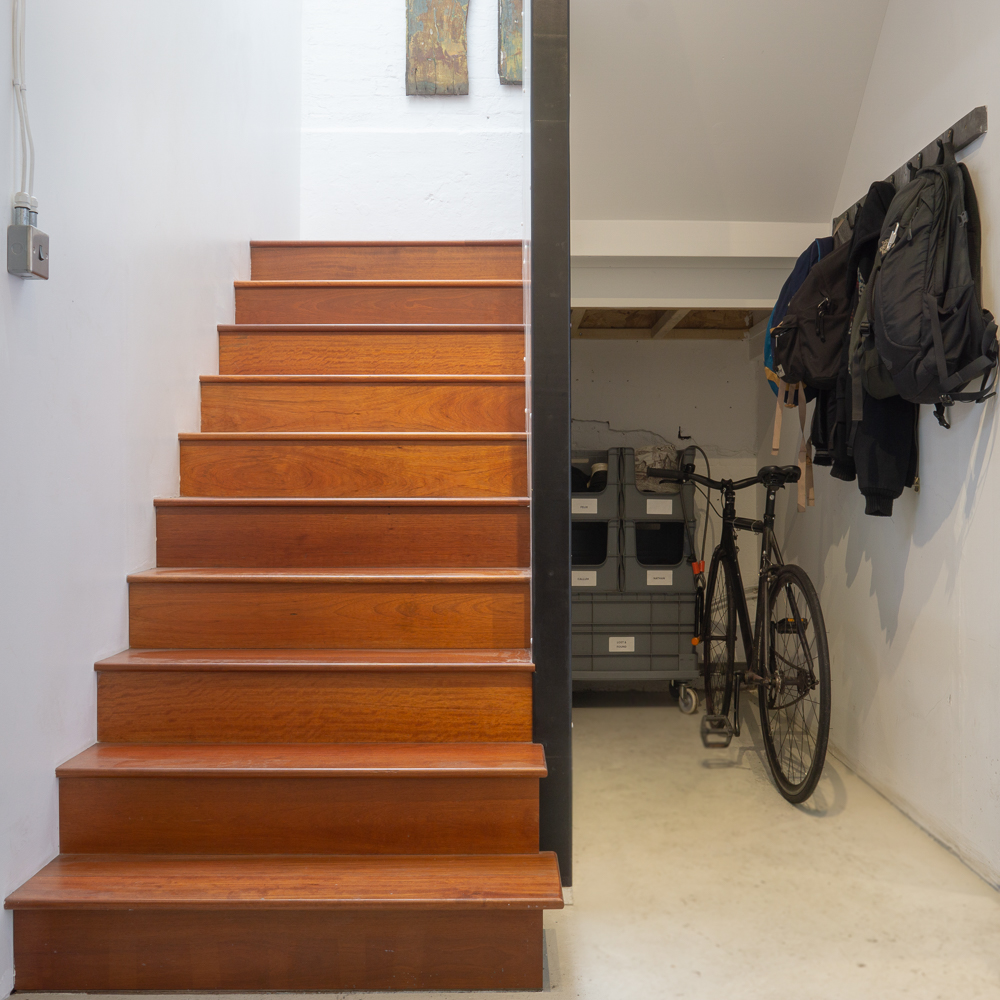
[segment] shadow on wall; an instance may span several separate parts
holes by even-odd
[[[857,485],[833,479],[823,469],[816,469],[817,498],[815,512],[797,513],[794,491],[787,491],[782,504],[784,546],[790,558],[806,567],[829,608],[827,625],[836,625],[849,638],[854,660],[879,664],[879,670],[849,671],[852,705],[865,711],[872,704],[881,674],[893,675],[898,670],[915,626],[937,591],[943,574],[944,596],[949,600],[954,593],[966,543],[982,496],[981,488],[994,448],[995,398],[980,406],[960,405],[953,408],[952,429],[939,428],[928,407],[922,410],[919,432],[920,460],[920,493],[907,489],[896,502],[892,519],[866,517]],[[855,629],[851,622],[852,602],[828,591],[825,585],[855,587],[865,561],[872,567],[869,597],[876,601],[884,649],[867,648],[863,629]],[[832,549],[844,549],[843,577],[830,564]],[[905,591],[908,612],[901,615]],[[786,437],[782,458],[788,455]]]

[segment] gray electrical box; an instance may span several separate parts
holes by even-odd
[[[49,279],[49,235],[30,225],[10,225],[7,231],[7,269],[9,273],[28,278]]]

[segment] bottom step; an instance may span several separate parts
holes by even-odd
[[[481,990],[541,989],[542,985],[542,909],[562,907],[558,866],[554,853],[525,855],[427,856],[197,857],[62,855],[9,897],[5,907],[14,910],[16,989],[53,991],[154,990],[361,990],[394,989]]]

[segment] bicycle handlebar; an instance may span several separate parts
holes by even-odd
[[[695,482],[710,489],[722,491],[728,488],[739,490],[760,484],[761,479],[757,476],[734,482],[726,480],[718,481],[696,473],[678,469],[658,469],[650,468],[646,470],[648,477],[670,482],[680,483]]]
[[[677,483],[694,482],[713,490],[725,491],[730,490],[737,491],[756,485],[764,485],[770,488],[780,487],[799,480],[801,472],[797,466],[778,467],[771,466],[760,469],[757,475],[738,481],[725,480],[719,481],[695,473],[692,466],[686,466],[682,469],[647,469],[647,477]]]

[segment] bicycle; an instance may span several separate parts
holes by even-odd
[[[800,478],[798,466],[762,467],[756,476],[739,481],[715,480],[696,474],[690,462],[679,469],[652,469],[647,473],[663,481],[696,483],[723,494],[722,536],[712,558],[700,616],[692,642],[701,648],[707,710],[701,725],[702,742],[708,748],[724,748],[740,733],[740,687],[757,688],[761,727],[767,758],[778,789],[789,802],[802,803],[813,793],[822,773],[828,743],[831,693],[828,645],[823,615],[815,588],[802,567],[784,563],[774,533],[776,491]],[[747,599],[737,557],[736,533],[741,529],[762,535],[756,618],[751,631]],[[763,520],[736,517],[735,492],[759,484],[765,486],[767,497]],[[735,668],[737,622],[746,659],[742,671]]]

